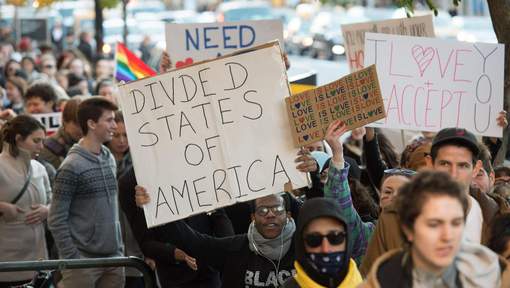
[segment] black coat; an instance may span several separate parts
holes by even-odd
[[[137,207],[135,201],[135,191],[136,181],[133,168],[131,167],[119,179],[119,197],[120,205],[125,214],[140,248],[145,256],[156,261],[159,279],[163,287],[216,287],[220,286],[218,273],[210,268],[208,264],[199,260],[199,270],[195,272],[184,263],[175,262],[174,255],[175,248],[183,248],[180,246],[176,245],[180,237],[173,233],[172,225],[168,224],[149,229],[147,227],[143,209]],[[219,213],[214,213],[210,216],[202,214],[177,222],[187,222],[193,227],[201,232],[222,237],[224,236],[233,235],[233,230],[230,222],[226,215],[221,209]],[[210,283],[208,286],[204,286],[203,283]]]
[[[199,259],[205,261],[220,272],[222,276],[222,288],[231,288],[280,287],[285,281],[285,280],[295,274],[295,270],[293,266],[294,256],[294,248],[292,244],[289,250],[280,261],[272,261],[251,251],[249,245],[247,234],[243,234],[229,237],[219,238],[212,237],[195,231],[182,221],[173,223],[175,231],[171,232],[181,236],[179,247],[183,247],[190,255]]]

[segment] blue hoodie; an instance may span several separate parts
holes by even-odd
[[[122,256],[123,248],[118,212],[116,170],[115,161],[111,153],[106,147],[102,145],[100,155],[96,155],[83,148],[79,144],[75,144],[71,149],[59,169],[55,179],[52,203],[49,214],[49,227],[52,233],[61,258],[70,259]]]

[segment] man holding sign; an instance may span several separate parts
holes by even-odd
[[[149,78],[131,82],[120,87],[128,136],[138,183],[145,186],[155,201],[145,208],[147,222],[150,227],[181,219],[197,214],[282,191],[285,183],[290,182],[297,188],[306,185],[305,176],[293,170],[295,151],[288,126],[283,99],[289,92],[281,51],[276,43],[270,43],[243,53],[200,63]],[[252,153],[245,153],[248,148]]]
[[[262,197],[251,202],[251,222],[247,233],[229,237],[217,238],[200,233],[192,229],[182,220],[165,225],[167,233],[173,235],[179,235],[176,245],[198,260],[205,261],[222,273],[222,287],[245,287],[249,288],[262,287],[279,287],[297,273],[294,267],[295,254],[294,243],[295,236],[296,226],[294,219],[297,215],[292,215],[289,211],[289,199],[284,193]],[[359,238],[353,238],[346,244],[354,248],[346,249],[345,254],[347,261],[353,263],[349,266],[342,265],[342,269],[350,270],[354,274],[359,275],[351,258],[365,250],[354,243]],[[326,134],[326,139],[333,139],[338,135],[346,131],[345,125],[338,120],[330,125]],[[145,188],[141,186],[136,186],[136,201],[139,206],[150,203],[150,198]],[[312,172],[310,168],[303,164],[314,159],[310,157],[298,157],[296,161],[300,172]],[[352,281],[352,278],[340,273],[334,276],[324,275],[325,279],[331,278],[332,283],[343,283],[343,281]],[[314,216],[313,207],[309,205],[307,219],[327,217],[321,214]],[[336,193],[328,193],[324,193],[335,202],[341,201]],[[327,189],[338,190],[336,183]],[[352,232],[345,229],[345,236]],[[323,246],[314,250],[322,250]]]

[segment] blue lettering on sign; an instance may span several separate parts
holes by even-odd
[[[245,25],[240,25],[239,31],[240,47],[241,48],[245,48],[250,46],[254,43],[256,35],[255,31],[252,27]],[[252,35],[250,42],[246,43],[243,40],[243,34],[244,36],[243,30],[245,29],[249,29],[251,32],[251,37]]]
[[[218,48],[219,46],[217,44],[213,45],[208,45],[208,42],[212,39],[207,36],[209,30],[217,30],[220,28],[216,27],[205,27],[204,30],[204,47],[205,49],[214,48]]]
[[[199,50],[199,32],[198,28],[195,28],[195,41],[193,41],[193,37],[188,30],[187,28],[185,32],[186,34],[186,50],[189,51],[190,49],[189,45],[191,41],[191,43],[196,50]]]
[[[219,27],[205,27],[201,28],[185,29],[185,43],[187,51],[194,50],[211,49],[218,48],[229,49],[246,48],[251,46],[255,43],[256,37],[256,33],[253,27],[246,25],[230,25],[221,27],[221,32]],[[235,30],[238,30],[238,36],[237,42],[233,39],[235,34]],[[199,40],[203,37],[203,41]]]
[[[227,36],[227,32],[225,31],[230,30],[237,29],[237,27],[235,26],[224,26],[223,29],[223,36],[224,48],[227,49],[235,49],[238,47],[235,45],[230,45],[226,42],[232,38],[229,36]]]

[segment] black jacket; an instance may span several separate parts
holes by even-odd
[[[247,234],[243,234],[229,237],[219,238],[212,237],[195,231],[183,222],[174,222],[173,225],[175,230],[171,233],[176,233],[182,237],[178,247],[183,247],[186,252],[197,259],[205,261],[214,268],[221,272],[222,278],[222,287],[227,288],[237,288],[241,287],[245,288],[264,287],[279,287],[284,281],[295,273],[293,266],[294,256],[294,248],[292,244],[286,255],[279,261],[272,261],[251,251],[249,245]]]
[[[184,263],[179,263],[174,260],[174,252],[176,247],[184,249],[176,244],[180,237],[173,233],[174,230],[170,224],[164,225],[149,229],[147,227],[143,209],[137,207],[134,198],[136,182],[133,168],[129,168],[119,179],[119,197],[120,205],[126,216],[135,237],[144,255],[156,261],[159,279],[163,287],[218,287],[220,286],[218,273],[212,270],[206,262],[198,262],[199,267],[199,271],[193,271]],[[199,231],[220,237],[233,235],[233,230],[230,222],[225,213],[220,211],[220,213],[214,213],[210,216],[202,214],[184,220],[190,225]],[[203,286],[204,283],[211,283],[207,286]]]

